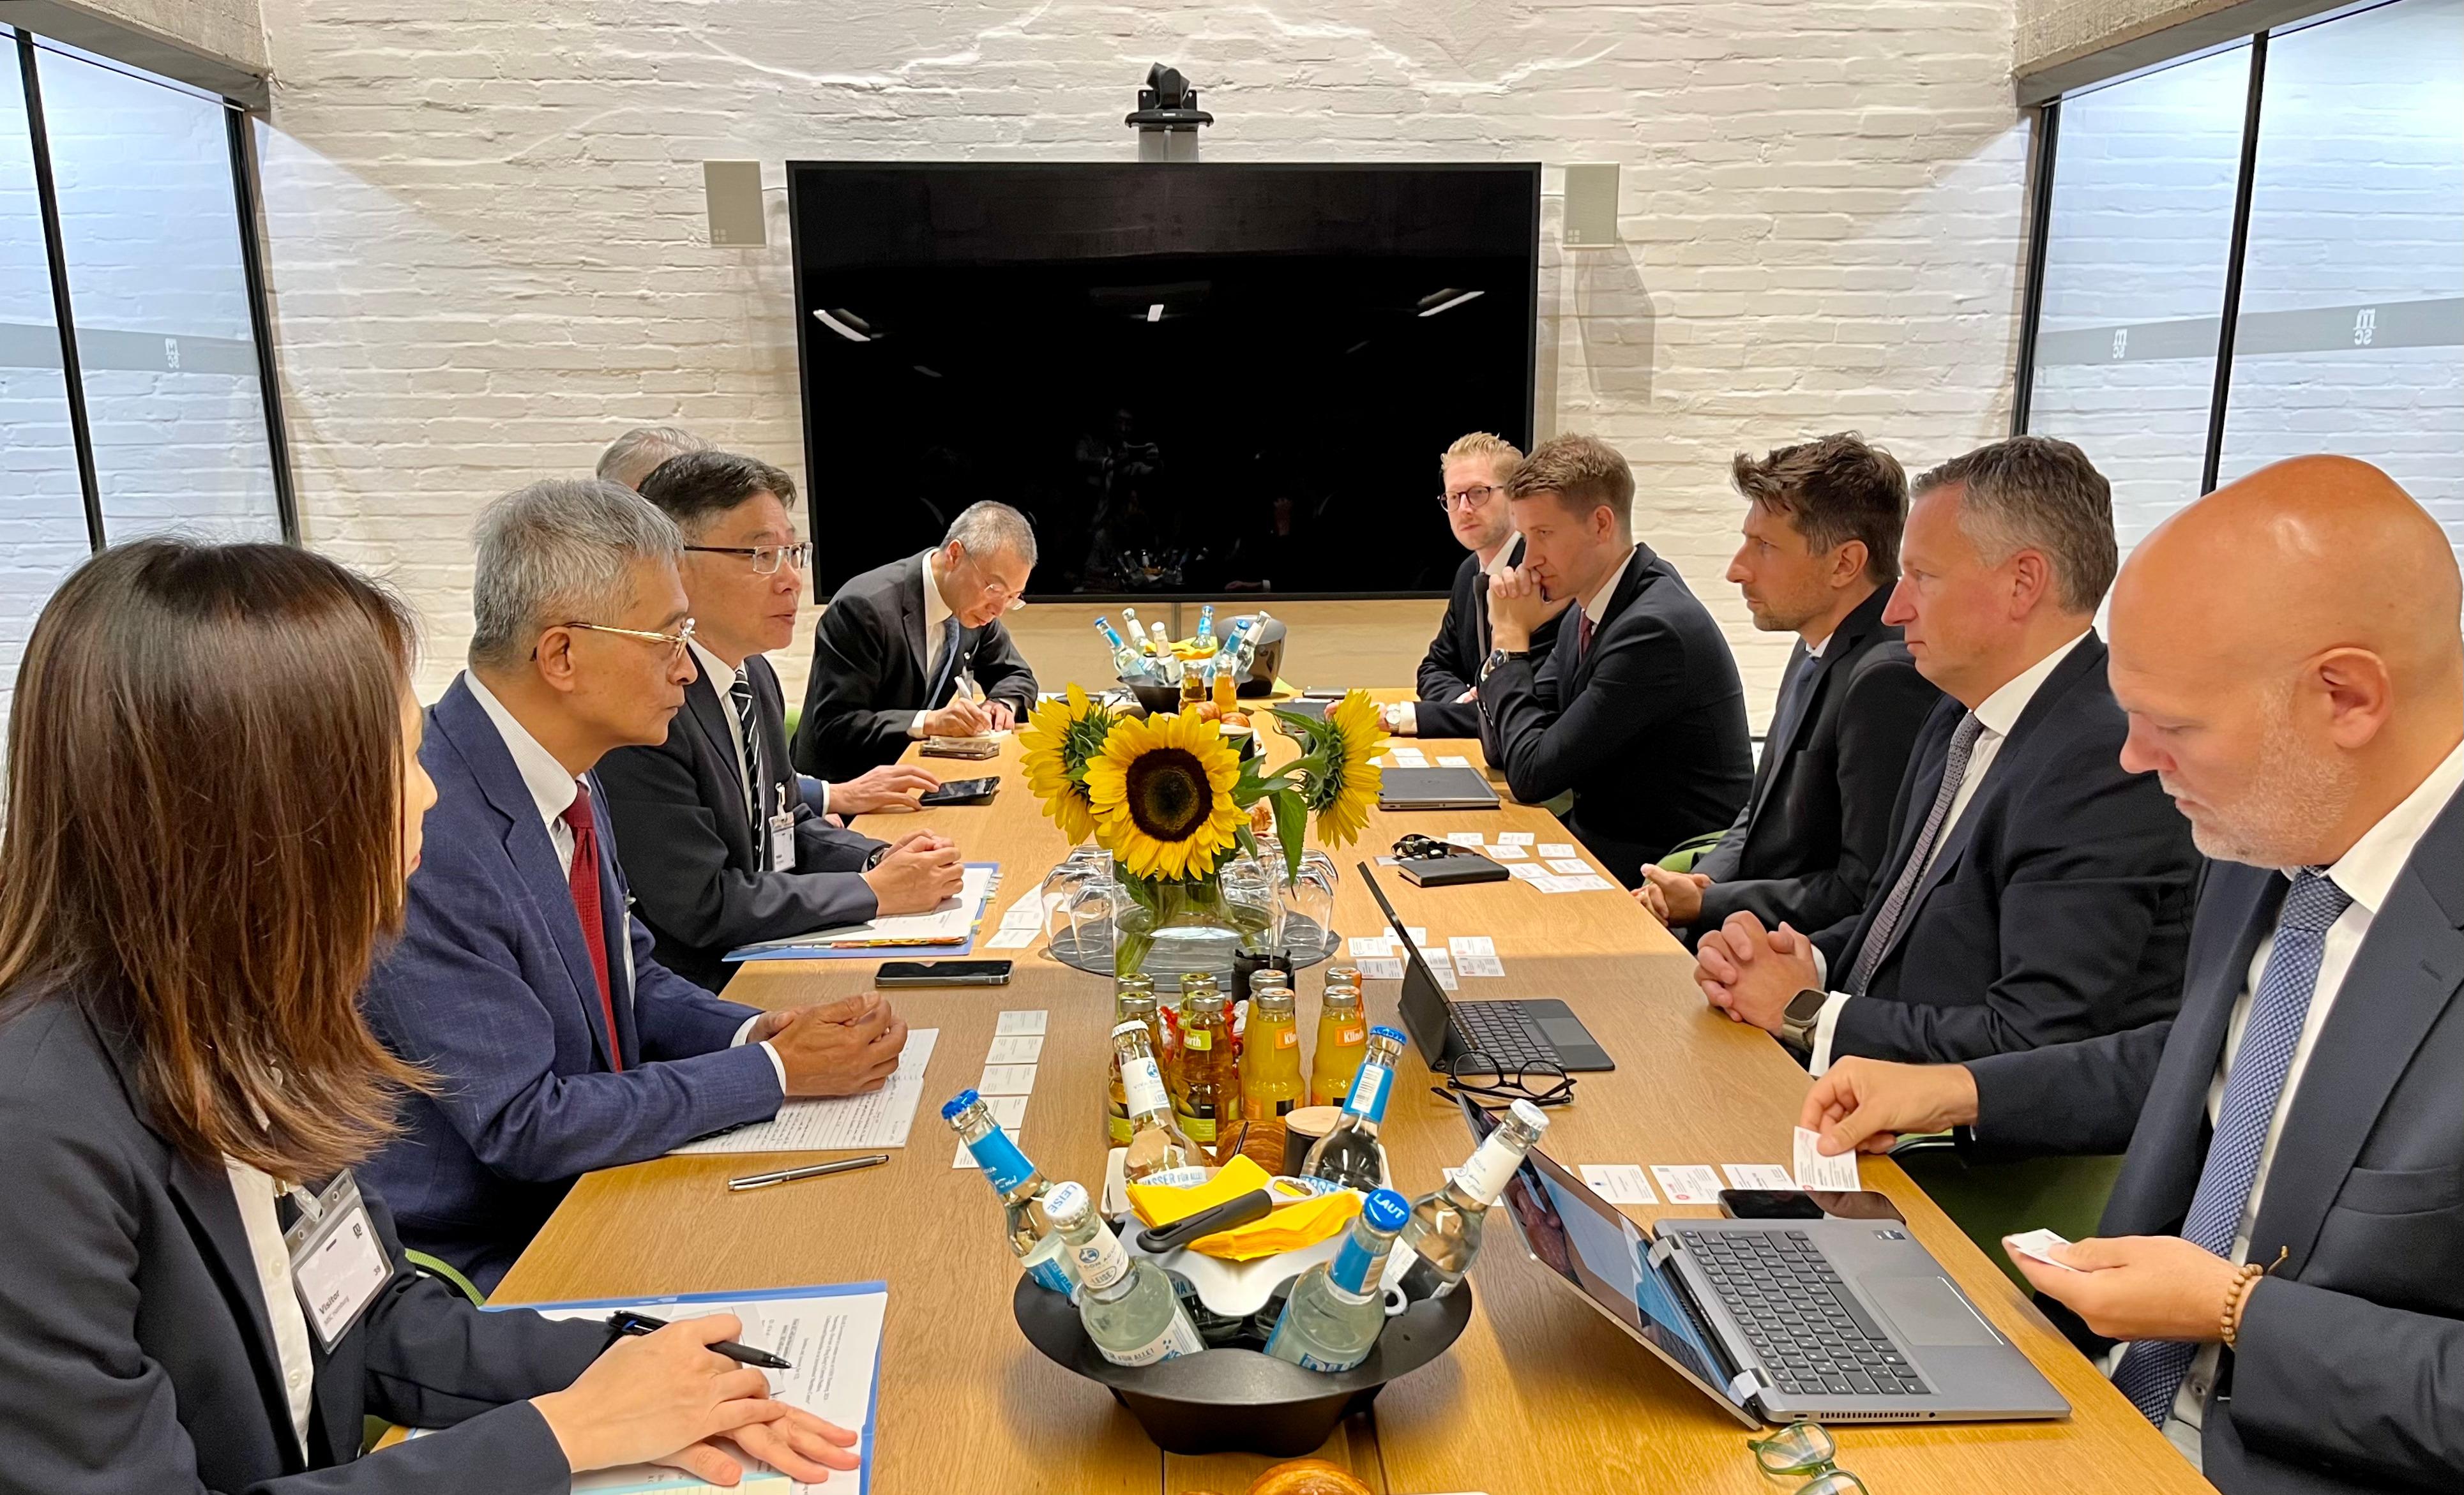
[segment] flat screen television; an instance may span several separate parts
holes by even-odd
[[[817,588],[825,598],[852,574],[938,543],[954,516],[979,497],[1013,503],[1035,522],[1041,558],[1029,589],[1036,600],[1221,596],[1422,596],[1445,591],[1463,556],[1439,508],[1439,453],[1461,433],[1486,429],[1529,446],[1535,348],[1539,165],[961,164],[789,162],[788,187]]]

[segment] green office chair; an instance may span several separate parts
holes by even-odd
[[[1657,865],[1669,871],[1681,873],[1690,871],[1698,858],[1716,845],[1726,833],[1725,829],[1695,837],[1681,844],[1660,858]]]
[[[1903,1138],[1889,1155],[2024,1293],[2034,1290],[2001,1246],[2003,1237],[2047,1227],[2073,1241],[2094,1235],[2123,1162],[2122,1154],[2034,1158],[2010,1161],[1974,1161],[1962,1154],[1946,1133]]]
[[[485,1297],[467,1277],[451,1264],[427,1253],[407,1249],[404,1254],[407,1264],[421,1274],[438,1279],[467,1297],[473,1305],[485,1306]]]

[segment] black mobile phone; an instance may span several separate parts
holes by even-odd
[[[1863,1220],[1884,1220],[1904,1222],[1904,1217],[1886,1196],[1877,1191],[1861,1190],[1858,1191],[1813,1191],[1808,1196],[1825,1214],[1837,1218]]]
[[[1824,1210],[1808,1192],[1793,1190],[1723,1189],[1718,1196],[1722,1212],[1728,1218],[1744,1220],[1818,1220],[1824,1217]]]
[[[935,961],[886,961],[881,965],[874,983],[882,987],[914,987],[1008,984],[1014,964],[1008,959],[947,959]]]
[[[994,797],[1000,782],[998,776],[949,780],[919,796],[919,805],[932,806],[989,803]]]

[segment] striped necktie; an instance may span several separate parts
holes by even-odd
[[[759,752],[753,693],[746,668],[738,665],[729,691],[738,728],[737,739],[739,761],[748,823],[752,828],[759,852],[761,836]]]
[[[936,710],[947,703],[946,693],[954,678],[958,660],[960,638],[960,625],[957,618],[954,615],[944,620],[940,648],[935,660],[925,704],[926,710]]]
[[[2230,1067],[2209,1151],[2183,1226],[2183,1239],[2230,1260],[2311,1004],[2323,959],[2324,935],[2350,904],[2352,898],[2318,868],[2305,868],[2295,877],[2278,915],[2274,942],[2245,1020],[2242,1037]],[[2187,1342],[2148,1341],[2135,1344],[2124,1353],[2114,1376],[2114,1384],[2156,1425],[2163,1427],[2200,1347]]]
[[[1971,711],[1963,716],[1950,742],[1940,786],[1918,837],[1863,943],[1842,991],[1860,997],[1890,946],[1916,887],[1922,881],[1966,774],[1969,759],[1983,724]]]

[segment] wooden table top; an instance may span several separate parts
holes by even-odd
[[[910,1145],[884,1167],[742,1195],[726,1193],[726,1177],[809,1157],[675,1156],[583,1177],[495,1295],[503,1304],[884,1279],[891,1285],[873,1462],[878,1495],[972,1491],[1239,1495],[1269,1459],[1164,1456],[1104,1390],[1049,1363],[1017,1331],[1008,1308],[1018,1270],[1003,1242],[999,1205],[974,1169],[956,1169],[937,1102],[977,1081],[999,1010],[1044,1007],[1050,1017],[1043,1062],[1018,1141],[1049,1177],[1100,1181],[1110,982],[1045,959],[1038,941],[1006,987],[898,992],[892,1000],[913,1026],[940,1030]],[[1738,1424],[1543,1273],[1501,1220],[1474,1271],[1475,1316],[1446,1356],[1384,1389],[1372,1418],[1354,1418],[1321,1451],[1390,1495],[1680,1492],[1792,1495],[1794,1485],[1760,1475]],[[1572,1004],[1620,1067],[1578,1080],[1575,1104],[1554,1110],[1546,1148],[1562,1162],[1787,1163],[1805,1074],[1770,1038],[1705,1009],[1681,946],[1623,891],[1549,894],[1516,882],[1422,890],[1386,870],[1378,878],[1403,918],[1433,936],[1491,935],[1507,976],[1463,978],[1463,998],[1558,997]],[[1892,1163],[1866,1160],[1865,1182],[1894,1198],[1916,1235],[2075,1407],[2061,1422],[1836,1428],[1843,1462],[1878,1494],[2209,1490],[2164,1440]],[[997,762],[935,766],[1003,777],[995,803],[867,821],[874,835],[929,825],[1004,868],[996,912],[1032,890],[1069,848],[1025,789],[1013,738]],[[1406,833],[1531,831],[1541,843],[1574,839],[1545,809],[1509,803],[1501,811],[1374,813],[1360,844],[1339,853],[1338,925],[1347,934],[1383,934],[1383,919],[1354,868]],[[1421,1057],[1406,1052],[1384,1131],[1393,1173],[1407,1195],[1428,1188],[1470,1151],[1456,1108],[1432,1096]],[[766,962],[746,969],[725,995],[762,1007],[795,1005],[869,988],[876,961]],[[1397,982],[1368,982],[1373,1018],[1395,1023]],[[1302,1032],[1311,1034],[1323,966],[1301,976]],[[1425,753],[1481,758],[1477,743],[1428,740]],[[1628,1210],[1639,1220],[1717,1210],[1661,1205]]]

